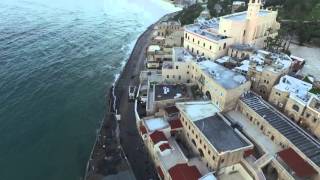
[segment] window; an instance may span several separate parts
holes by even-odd
[[[221,159],[221,164],[224,163],[224,159]]]
[[[244,30],[243,35],[244,37],[246,33],[246,30]]]
[[[205,47],[205,43],[203,43],[203,47]]]
[[[213,154],[212,159],[215,160],[215,156]]]
[[[176,65],[176,69],[179,69],[178,65],[177,67]]]
[[[200,144],[202,144],[202,140],[200,138]]]
[[[226,47],[226,43],[224,43],[223,48],[224,50]]]
[[[212,47],[212,46],[210,46],[209,48],[211,51]]]
[[[206,149],[206,145],[204,145],[204,149]]]
[[[175,78],[175,75],[173,75],[172,78]]]
[[[198,139],[198,135],[196,135],[196,139]]]
[[[298,106],[294,104],[292,107],[292,109],[296,111],[297,112],[299,112],[299,106]]]
[[[199,52],[198,49],[196,53],[197,53],[198,56]]]
[[[167,75],[167,78],[169,78],[169,75]]]
[[[187,32],[185,35],[185,38],[187,38]]]
[[[310,116],[309,112],[308,114],[307,112],[306,117],[309,118]]]
[[[317,118],[314,118],[313,121],[315,124],[317,122]]]
[[[194,43],[194,39],[193,37],[193,41]]]
[[[211,153],[211,151],[209,149],[208,152],[209,156]]]
[[[181,80],[181,76],[179,74],[179,80]]]
[[[200,43],[200,41],[198,41],[198,46]]]
[[[192,130],[192,134],[194,134],[194,130]]]

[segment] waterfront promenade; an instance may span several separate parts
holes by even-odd
[[[128,89],[129,85],[134,86],[139,86],[139,77],[140,71],[144,69],[146,65],[144,65],[146,56],[145,51],[151,41],[151,38],[155,24],[153,24],[139,37],[131,54],[121,74],[114,87],[111,88],[108,93],[108,108],[104,119],[102,122],[99,133],[88,163],[85,178],[87,180],[114,179],[137,179],[141,180],[148,179],[158,179],[156,172],[148,153],[145,149],[143,142],[136,127],[136,121],[134,113],[134,102],[128,102]],[[115,115],[117,111],[121,116],[121,120],[117,122]],[[173,14],[169,14],[160,19],[159,21],[165,20]]]

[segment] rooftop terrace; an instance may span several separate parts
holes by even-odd
[[[308,134],[296,124],[292,122],[292,121],[275,109],[261,98],[253,93],[249,93],[242,98],[241,97],[241,101],[248,106],[267,121],[269,124],[277,130],[291,142],[295,146],[303,153],[313,162],[318,166],[320,166],[320,142],[312,137]]]
[[[241,74],[228,69],[223,66],[207,60],[208,61],[203,61],[198,63],[198,64],[203,71],[205,71],[208,76],[212,78],[219,84],[226,89],[233,89],[243,84],[248,81],[247,80],[246,77],[242,75]]]
[[[182,84],[173,85],[169,85],[159,84],[160,85],[155,85],[155,101],[159,101],[173,99],[186,98],[187,96],[187,89],[186,85]]]

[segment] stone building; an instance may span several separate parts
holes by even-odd
[[[310,135],[291,120],[277,110],[277,109],[270,105],[257,95],[254,93],[250,92],[240,99],[237,109],[244,115],[244,118],[236,117],[234,118],[237,119],[245,119],[247,126],[245,127],[252,126],[248,131],[256,131],[254,140],[262,139],[257,135],[259,130],[267,139],[263,140],[263,142],[255,142],[258,143],[265,143],[270,140],[273,143],[266,147],[269,157],[266,163],[270,162],[274,169],[275,168],[278,179],[284,180],[289,179],[305,179],[318,180],[320,177],[320,142]],[[278,147],[273,149],[273,146]]]
[[[264,40],[268,37],[273,37],[277,35],[277,32],[280,28],[280,24],[276,21],[277,13],[276,11],[265,10],[261,9],[262,4],[260,0],[250,0],[248,6],[248,10],[246,11],[223,16],[218,19],[213,19],[199,23],[185,26],[184,41],[184,47],[191,51],[194,54],[204,56],[213,60],[218,58],[226,54],[229,47],[234,44],[248,44],[253,46],[262,47],[264,44]]]
[[[182,58],[177,58],[181,60],[171,62],[169,66],[163,66],[162,71],[163,82],[178,83],[189,83],[196,84],[207,98],[211,100],[215,104],[223,111],[232,110],[236,105],[236,101],[233,100],[238,98],[245,92],[250,90],[250,86],[251,84],[246,77],[240,74],[226,68],[221,65],[205,59],[200,59],[196,60],[188,55],[181,53],[180,54]]]
[[[177,103],[176,105],[180,112],[181,117],[180,118],[183,125],[183,134],[185,139],[196,152],[198,152],[203,162],[205,162],[210,169],[216,170],[239,163],[242,159],[245,152],[253,148],[253,146],[250,141],[245,138],[240,132],[231,128],[230,124],[219,112],[219,110],[212,102],[208,101],[206,102],[193,102]]]

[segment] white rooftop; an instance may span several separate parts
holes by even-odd
[[[148,48],[148,52],[152,52],[159,51],[161,49],[159,45],[150,45]]]
[[[223,66],[208,60],[200,62],[197,63],[201,69],[207,73],[207,75],[213,79],[224,88],[227,89],[233,89],[243,84],[248,81],[247,80],[246,77],[242,75]]]
[[[173,61],[189,61],[194,59],[194,58],[191,53],[184,48],[182,47],[176,47],[172,48],[173,59],[174,57]]]
[[[231,58],[230,56],[225,56],[216,60],[215,61],[221,64],[228,62],[232,59]]]
[[[161,163],[166,170],[168,170],[172,167],[176,165],[176,164],[187,163],[187,159],[188,160],[185,156],[177,143],[174,138],[170,138],[169,137],[168,142],[171,148],[171,150],[169,154],[167,154],[161,155],[159,152],[159,159]]]
[[[189,119],[193,121],[197,121],[205,118],[210,117],[214,115],[218,112],[220,112],[219,108],[216,106],[210,101],[200,101],[198,102],[190,102],[176,103],[176,106],[184,112],[185,112]]]
[[[198,179],[200,180],[217,180],[217,178],[212,174],[214,173],[209,173],[205,175],[202,177]]]
[[[288,55],[280,53],[273,53],[261,50],[260,50],[256,53],[251,55],[250,57],[250,61],[252,62],[256,62],[257,63],[257,67],[256,65],[258,71],[262,71],[264,69],[274,72],[278,72],[284,70],[286,70],[290,68],[292,64],[292,60]]]
[[[222,18],[234,21],[245,21],[247,18],[247,11],[243,11],[245,12],[241,12],[228,15],[220,17]],[[258,16],[267,16],[270,12],[271,11],[265,10],[260,10],[258,14]]]
[[[279,82],[280,83],[275,86],[276,89],[284,92],[288,92],[294,94],[298,97],[302,99],[306,99],[308,95],[308,93],[312,88],[312,84],[306,82],[295,78],[287,75],[286,75],[282,77],[281,78]]]
[[[222,40],[227,38],[229,38],[225,36],[218,33],[219,31],[219,20],[215,18],[212,19],[203,21],[193,24],[185,26],[185,30],[189,32],[194,33],[198,35],[206,38],[209,40],[217,41]]]
[[[242,61],[240,66],[239,67],[235,67],[236,70],[240,70],[246,72],[248,72],[250,65],[250,61],[249,60],[246,60]]]
[[[159,118],[145,119],[144,122],[146,126],[149,131],[150,132],[151,132],[162,129],[169,127],[169,124],[164,118],[160,117]]]

